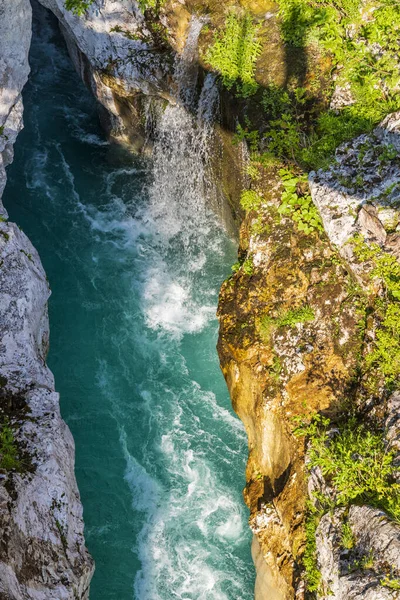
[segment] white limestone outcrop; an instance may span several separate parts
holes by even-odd
[[[1,431],[12,430],[13,445],[18,448],[18,468],[5,468],[1,461],[4,450],[2,439],[0,446],[0,597],[9,600],[86,600],[93,569],[93,562],[85,547],[81,504],[74,472],[74,444],[70,431],[60,416],[58,395],[54,390],[54,378],[46,364],[49,333],[47,302],[50,293],[46,277],[37,252],[23,232],[9,220],[0,200],[0,417]],[[0,198],[6,182],[6,167],[13,159],[13,145],[23,125],[21,92],[29,73],[28,55],[31,35],[31,8],[29,0],[0,0]]]

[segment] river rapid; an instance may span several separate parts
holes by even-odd
[[[39,251],[53,292],[49,304],[51,333],[49,361],[61,399],[61,409],[76,441],[76,472],[84,509],[87,545],[97,564],[91,590],[91,600],[248,600],[253,597],[254,571],[250,555],[250,533],[242,495],[247,447],[244,429],[233,413],[215,349],[218,327],[215,315],[219,288],[235,259],[235,248],[206,205],[203,166],[207,151],[209,108],[216,98],[212,80],[207,81],[199,105],[199,123],[182,108],[170,106],[159,121],[153,158],[131,157],[106,142],[98,122],[96,104],[75,73],[54,19],[43,9],[36,8],[30,61],[32,73],[24,92],[25,128],[16,142],[14,163],[9,167],[4,202],[12,220],[21,226]]]

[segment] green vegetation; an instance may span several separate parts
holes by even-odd
[[[90,7],[94,0],[65,0],[65,5],[66,9],[71,11],[79,16],[83,15],[88,9]],[[138,3],[142,11],[150,10],[157,14],[162,6],[166,0],[138,0]],[[116,32],[117,30],[115,27],[114,29]]]
[[[323,225],[317,209],[312,200],[311,195],[307,192],[303,192],[301,188],[301,184],[307,184],[307,176],[296,177],[289,171],[281,168],[280,173],[284,189],[281,199],[282,203],[277,211],[283,215],[289,215],[295,222],[299,231],[310,234],[316,231],[323,232]]]
[[[310,306],[306,306],[295,309],[291,309],[287,311],[280,316],[276,319],[276,323],[278,327],[285,326],[292,326],[299,323],[303,323],[308,321],[312,321],[316,318],[313,311]]]
[[[396,0],[385,0],[376,3],[373,11],[369,11],[367,18],[362,18],[361,9],[363,3],[359,0],[339,0],[317,3],[312,0],[279,0],[282,29],[282,36],[287,43],[299,47],[316,44],[331,55],[337,71],[339,85],[350,85],[355,102],[353,106],[345,111],[349,116],[365,118],[372,121],[377,121],[399,104],[396,88],[400,81],[398,58],[398,50],[400,35],[400,6]],[[382,52],[376,52],[376,44],[380,45]]]
[[[395,476],[398,469],[394,463],[395,453],[387,451],[381,432],[369,431],[353,417],[331,429],[331,420],[316,413],[307,423],[302,417],[294,419],[297,424],[294,434],[300,437],[305,436],[309,444],[309,459],[308,468],[319,467],[327,483],[333,487],[336,493],[334,499],[326,498],[321,494],[314,494],[315,504],[308,501],[305,522],[305,530],[306,544],[303,559],[307,588],[308,592],[318,592],[321,585],[321,575],[317,564],[316,541],[316,531],[322,515],[337,507],[348,507],[353,504],[367,504],[382,509],[396,521],[400,522],[400,484],[396,483]],[[344,521],[341,533],[341,545],[350,551],[355,545],[355,539],[349,524]],[[374,559],[371,553],[352,565],[351,570],[372,568]],[[386,578],[386,586],[397,585],[398,580]]]
[[[251,258],[247,258],[246,260],[239,261],[235,263],[231,266],[232,273],[236,273],[237,272],[241,269],[242,270],[244,274],[249,275],[249,276],[253,274],[253,262]]]
[[[292,327],[297,324],[313,321],[315,319],[315,315],[311,307],[307,305],[302,307],[297,308],[278,313],[277,317],[273,317],[268,314],[259,319],[257,327],[261,338],[268,341],[273,330],[280,327]]]
[[[65,0],[65,5],[66,9],[71,11],[75,14],[79,16],[83,15],[86,11],[90,7],[94,0]]]
[[[226,88],[230,90],[234,87],[237,95],[246,98],[257,92],[258,86],[254,78],[255,64],[262,48],[257,39],[257,29],[250,16],[239,17],[231,11],[226,18],[224,30],[215,34],[214,42],[207,52],[205,58],[213,70],[218,71]]]
[[[349,563],[347,568],[349,573],[360,570],[368,570],[373,568],[374,564],[374,555],[371,549],[367,554],[365,554],[359,558],[354,559]]]
[[[400,590],[400,580],[397,578],[392,578],[391,576],[387,575],[380,582],[382,586],[383,586],[396,591]]]
[[[303,564],[305,571],[305,578],[308,592],[316,592],[320,589],[322,577],[320,570],[318,569],[317,558],[316,532],[321,516],[320,512],[316,509],[312,503],[308,502],[307,512],[305,520],[305,531],[306,543],[303,558]]]
[[[367,368],[375,367],[384,376],[386,384],[390,389],[399,381],[400,374],[400,264],[394,256],[385,252],[376,244],[366,245],[362,236],[357,236],[352,242],[355,255],[360,261],[370,261],[373,266],[371,273],[371,278],[378,277],[384,285],[384,296],[376,301],[376,313],[381,321],[374,340],[374,349],[367,356],[365,362]]]
[[[6,420],[0,427],[0,468],[8,471],[13,469],[18,471],[22,471],[22,463],[19,458],[18,447],[14,437],[14,433],[9,423]]]
[[[258,210],[261,205],[261,197],[255,191],[251,190],[246,190],[241,193],[240,203],[242,207],[245,211]]]
[[[400,34],[400,4],[395,0],[381,0],[373,4],[373,10],[368,10],[360,0],[328,0],[322,3],[311,0],[279,0],[281,35],[288,48],[297,48],[298,53],[303,53],[305,65],[310,54],[330,61],[336,78],[335,86],[349,91],[350,104],[337,110],[328,108],[334,85],[327,86],[320,77],[318,62],[311,62],[313,70],[305,78],[293,76],[282,87],[272,82],[254,101],[256,105],[238,126],[236,140],[247,140],[253,159],[265,165],[276,165],[305,172],[327,167],[339,145],[362,133],[370,132],[385,115],[400,108],[399,88],[400,84],[399,54]],[[236,51],[238,44],[233,41],[239,35],[231,33],[219,37],[215,60],[223,65],[214,67],[223,74],[224,83],[230,88],[238,78],[237,64]],[[229,24],[232,29],[235,21],[238,30],[237,17],[231,16]],[[250,116],[255,113],[254,125]],[[254,57],[260,52],[257,46]],[[260,120],[260,110],[264,115]]]
[[[157,15],[159,11],[165,2],[167,0],[138,0],[139,5],[143,13],[144,12],[148,10],[149,10],[153,12]]]
[[[355,545],[355,539],[352,531],[350,526],[348,522],[344,522],[342,526],[341,537],[341,543],[342,547],[348,550],[351,550]]]
[[[249,258],[245,260],[242,265],[242,269],[245,274],[251,276],[253,273],[253,262],[251,258]]]
[[[394,477],[397,469],[393,462],[395,453],[387,451],[382,435],[368,430],[353,417],[343,424],[338,424],[338,431],[328,432],[331,424],[329,419],[318,414],[313,416],[310,423],[301,425],[293,432],[298,436],[306,436],[310,443],[309,458],[309,468],[319,466],[326,480],[336,489],[336,506],[349,506],[360,502],[383,509],[396,521],[400,521],[400,484],[396,483]]]

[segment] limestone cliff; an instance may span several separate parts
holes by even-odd
[[[74,444],[70,431],[60,416],[58,395],[54,390],[54,378],[45,363],[49,337],[47,302],[50,292],[46,277],[37,252],[18,226],[8,221],[7,214],[0,201],[0,399],[0,524],[1,528],[0,551],[0,597],[11,600],[56,598],[65,599],[87,598],[93,563],[85,547],[81,505],[74,472]],[[21,128],[23,110],[21,92],[29,73],[28,55],[31,33],[31,8],[28,0],[0,2],[0,195],[6,182],[5,168],[12,160],[14,143]]]
[[[228,13],[233,12],[233,24],[239,24],[238,42],[257,36],[251,65],[234,81],[229,78],[238,61],[219,67],[221,106],[212,170],[238,222],[244,217],[240,232],[239,259],[232,276],[222,286],[219,309],[221,327],[218,349],[234,408],[245,425],[250,440],[245,499],[251,511],[250,525],[254,533],[253,554],[257,570],[256,600],[288,600],[306,598],[394,598],[399,597],[398,525],[393,517],[398,508],[392,494],[387,502],[386,488],[372,495],[369,488],[349,500],[331,470],[328,476],[320,454],[342,442],[344,433],[368,439],[390,460],[384,484],[397,491],[396,456],[398,449],[398,339],[393,323],[397,323],[398,247],[397,181],[399,148],[396,114],[371,133],[372,126],[396,107],[399,36],[378,35],[383,12],[392,3],[340,2],[318,4],[310,1],[272,3],[268,0],[230,0],[226,3],[195,0],[166,1],[159,12],[141,10],[135,1],[94,0],[80,17],[65,9],[64,0],[40,0],[58,17],[71,55],[84,81],[104,106],[103,120],[111,136],[140,151],[148,144],[152,117],[149,98],[160,105],[177,101],[172,74],[176,54],[182,52],[192,15],[202,16],[205,26],[199,39],[199,81],[212,66],[207,61],[207,49],[216,41],[221,43]],[[363,456],[353,449],[349,461],[362,465]],[[249,193],[238,202],[243,186]],[[359,64],[372,72],[356,72]],[[319,455],[312,443],[320,440]],[[384,60],[381,72],[372,70]],[[355,137],[347,146],[340,143]]]

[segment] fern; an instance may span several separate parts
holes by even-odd
[[[257,91],[258,86],[254,76],[256,62],[261,50],[261,45],[256,38],[258,29],[253,23],[252,18],[248,15],[241,18],[231,12],[227,17],[223,31],[216,34],[213,45],[208,50],[205,57],[212,69],[220,73],[224,86],[229,90],[236,86],[237,94],[242,97],[249,97]]]

